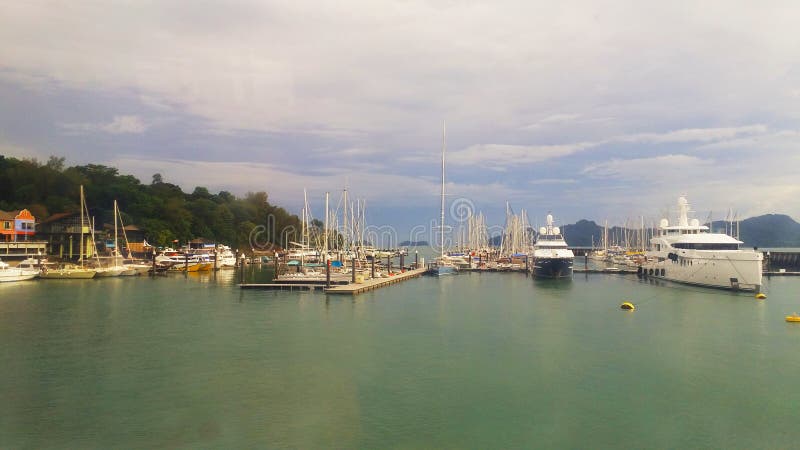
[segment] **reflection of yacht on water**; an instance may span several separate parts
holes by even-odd
[[[573,273],[574,254],[568,247],[566,242],[561,234],[561,230],[553,224],[553,216],[548,214],[546,218],[546,226],[540,228],[540,232],[533,249],[533,262],[531,270],[535,278],[571,278]]]
[[[661,219],[657,235],[651,239],[651,249],[646,252],[647,259],[638,270],[640,275],[684,283],[725,289],[759,291],[762,280],[762,254],[754,249],[740,249],[742,242],[726,234],[709,232],[709,227],[700,224],[697,219],[688,220],[689,204],[685,197],[679,197],[678,202],[678,219],[677,224],[670,225],[667,219]]]

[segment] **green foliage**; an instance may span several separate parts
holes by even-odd
[[[191,194],[184,193],[180,187],[165,181],[161,174],[154,174],[149,185],[130,175],[121,175],[116,168],[93,164],[65,168],[65,159],[53,156],[44,164],[35,159],[17,159],[0,155],[0,209],[8,210],[29,208],[40,221],[52,214],[79,210],[80,188],[83,184],[87,204],[99,227],[101,223],[113,223],[113,201],[117,200],[126,225],[135,224],[143,230],[148,241],[156,245],[171,245],[176,238],[182,243],[193,238],[202,237],[237,248],[251,250],[250,235],[255,227],[263,225],[275,231],[266,236],[266,242],[283,246],[280,230],[290,227],[299,228],[299,219],[282,208],[269,204],[267,192],[251,192],[241,199],[224,190],[214,195],[202,186],[196,187]]]

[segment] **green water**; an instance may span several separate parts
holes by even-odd
[[[784,315],[800,309],[800,278],[766,279],[767,301],[757,301],[750,295],[672,285],[656,285],[617,275],[577,275],[572,282],[539,283],[519,274],[463,274],[447,278],[419,278],[356,297],[329,297],[319,293],[239,291],[233,271],[213,276],[180,275],[156,278],[31,282],[0,285],[0,448],[713,448],[796,448],[797,406],[800,402],[800,324],[786,324]],[[624,299],[638,304],[635,312],[617,308]],[[267,274],[249,273],[249,278],[268,278]]]

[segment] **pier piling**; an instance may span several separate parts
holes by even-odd
[[[331,266],[331,261],[327,261],[326,264],[326,288],[330,288],[331,286],[331,272],[330,274]]]

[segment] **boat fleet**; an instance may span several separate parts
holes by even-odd
[[[629,273],[634,272],[642,278],[668,281],[691,285],[740,291],[760,292],[762,284],[762,268],[763,254],[755,249],[743,247],[743,242],[736,237],[725,233],[712,232],[709,226],[701,225],[698,219],[689,219],[690,206],[686,197],[680,196],[677,203],[677,217],[671,221],[666,218],[661,219],[657,228],[651,231],[640,230],[640,243],[649,232],[653,236],[639,249],[605,245],[608,238],[607,226],[603,237],[604,249],[593,252],[589,257],[596,261],[610,265],[606,271],[620,270],[617,266],[623,266]],[[457,273],[459,268],[480,269],[494,263],[497,268],[511,260],[511,268],[519,268],[523,263],[534,278],[551,279],[572,279],[575,256],[551,214],[547,214],[544,225],[534,235],[521,237],[521,242],[530,242],[528,247],[508,247],[504,257],[495,253],[495,258],[489,258],[487,253],[481,251],[461,250],[457,255],[467,254],[467,260],[454,265],[456,270],[441,270],[448,265],[438,261],[453,262],[455,253],[442,252],[436,263],[431,266],[431,273],[437,275]],[[468,256],[478,254],[485,255],[479,263]],[[522,220],[522,229],[532,229],[526,220]],[[507,230],[511,226],[519,220],[507,220]],[[514,231],[506,231],[506,235],[513,235]]]

